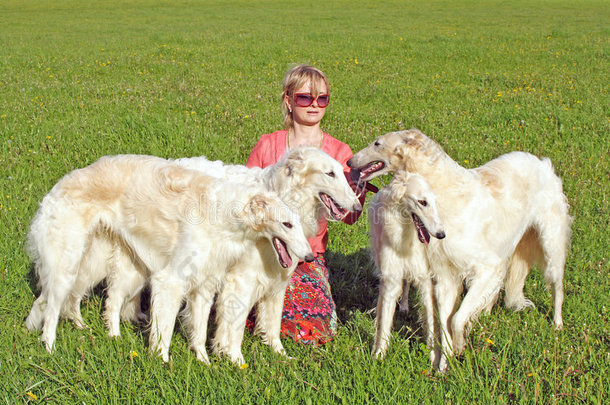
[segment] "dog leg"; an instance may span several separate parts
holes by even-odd
[[[126,265],[129,267],[121,267],[118,274],[113,274],[113,276],[109,281],[107,292],[105,315],[108,331],[110,337],[120,337],[120,320],[137,320],[137,317],[140,312],[140,293],[145,285],[146,280],[144,276],[131,265]]]
[[[169,362],[169,348],[177,315],[186,291],[186,281],[178,277],[169,278],[161,274],[156,274],[152,276],[151,285],[151,326],[149,338],[150,352],[159,354],[162,358],[164,362]]]
[[[518,311],[534,306],[533,302],[525,297],[523,292],[525,281],[532,265],[537,262],[542,263],[544,260],[538,238],[537,232],[533,229],[528,229],[518,244],[510,260],[505,281],[505,296],[504,300],[506,307]]]
[[[251,287],[250,281],[239,278],[233,274],[226,278],[221,292],[217,302],[217,329],[214,341],[214,346],[217,353],[227,355],[232,363],[239,365],[245,364],[241,349],[244,333],[247,318],[252,307],[250,295]]]
[[[82,295],[72,293],[67,297],[67,301],[64,305],[65,312],[65,316],[73,322],[76,328],[81,329],[85,329],[86,325],[83,319],[80,306],[82,298]]]
[[[36,331],[41,329],[43,324],[44,310],[46,306],[46,295],[43,290],[41,294],[34,302],[30,312],[26,320],[26,327],[31,331]]]
[[[43,331],[41,338],[48,352],[52,353],[54,349],[54,345],[56,338],[56,331],[62,307],[76,279],[76,274],[72,272],[63,279],[61,279],[50,277],[49,282],[49,287],[47,293],[46,307],[44,312]]]
[[[403,280],[402,292],[402,296],[399,303],[399,310],[404,313],[408,315],[409,309],[409,295],[410,285],[411,283],[406,279]]]
[[[281,322],[284,299],[284,291],[278,291],[262,299],[259,303],[259,309],[258,313],[262,315],[262,320],[264,323],[264,341],[277,353],[286,356],[286,352],[282,345],[280,337],[281,331]],[[265,309],[260,309],[261,304]]]
[[[210,364],[206,349],[207,333],[208,320],[213,302],[215,290],[207,287],[205,283],[190,294],[185,313],[191,344],[191,349],[195,352],[197,359],[208,365]]]
[[[424,310],[426,333],[426,342],[429,347],[434,347],[435,331],[435,315],[434,311],[435,307],[433,285],[432,278],[430,277],[424,279],[419,287],[422,299]],[[404,297],[404,290],[403,295]]]
[[[431,354],[432,367],[437,368],[441,372],[447,371],[448,367],[448,357],[453,356],[453,345],[451,325],[451,321],[458,297],[461,293],[462,289],[462,280],[453,276],[452,274],[447,274],[448,269],[443,269],[443,273],[437,275],[437,282],[434,289],[435,297],[438,309],[439,325],[438,332],[440,335],[435,340],[435,348]]]
[[[501,266],[497,266],[490,272],[484,273],[474,279],[472,283],[468,288],[468,291],[461,304],[458,310],[453,317],[452,322],[452,328],[453,348],[454,352],[458,354],[462,352],[465,346],[465,328],[469,321],[477,317],[488,305],[494,301],[502,286],[503,278]]]
[[[382,277],[380,281],[379,294],[376,315],[376,332],[374,345],[372,355],[376,358],[382,358],[384,357],[388,347],[396,304],[401,294],[403,278],[395,276],[393,277]]]

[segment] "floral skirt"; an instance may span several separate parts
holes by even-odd
[[[281,327],[282,335],[289,337],[296,341],[309,344],[323,344],[331,340],[336,333],[337,325],[336,307],[332,297],[329,280],[329,274],[326,261],[322,255],[318,255],[312,263],[303,262],[298,264],[286,290],[283,309]]]

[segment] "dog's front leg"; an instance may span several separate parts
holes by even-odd
[[[453,346],[451,324],[451,318],[459,295],[462,289],[462,280],[453,274],[449,268],[441,268],[436,277],[437,281],[434,290],[435,298],[438,310],[439,324],[438,332],[440,334],[435,342],[435,349],[431,354],[432,367],[438,368],[439,372],[445,372],[448,368],[448,357],[453,356]],[[436,346],[440,344],[440,347]]]
[[[371,354],[376,358],[384,358],[389,343],[391,331],[396,305],[401,293],[403,280],[401,275],[382,276],[380,283],[378,301],[376,315],[376,332],[374,346]]]
[[[217,310],[217,329],[214,344],[217,352],[227,355],[231,362],[239,366],[244,364],[245,362],[241,349],[247,318],[252,307],[252,286],[255,281],[242,277],[246,273],[233,269],[234,273],[229,275],[225,280],[220,294],[216,304]]]
[[[258,305],[259,310],[258,312],[261,316],[260,322],[262,322],[261,326],[256,329],[263,334],[263,341],[267,344],[277,353],[286,356],[286,352],[282,345],[280,337],[281,331],[281,323],[282,313],[285,296],[285,290],[276,291],[261,300]],[[257,327],[259,321],[257,318]]]
[[[189,333],[191,344],[191,349],[195,352],[197,359],[208,365],[210,364],[206,349],[207,333],[208,320],[216,289],[204,282],[203,285],[195,289],[189,296],[185,313],[185,318]]]
[[[452,324],[453,350],[458,354],[462,352],[465,346],[465,330],[466,326],[470,320],[476,317],[495,300],[503,283],[504,275],[501,270],[502,266],[497,266],[490,271],[482,274],[474,279],[472,283],[468,287],[468,291],[461,304],[459,309],[453,317]]]
[[[166,277],[162,274],[153,274],[151,281],[151,326],[149,338],[150,349],[152,353],[158,353],[162,358],[164,362],[169,362],[169,348],[173,332],[175,321],[185,294],[185,281],[178,277]]]

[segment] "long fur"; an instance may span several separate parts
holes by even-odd
[[[533,263],[541,263],[545,281],[551,286],[554,311],[553,321],[557,329],[562,328],[563,276],[570,235],[571,220],[567,199],[563,193],[561,179],[555,174],[550,159],[540,159],[524,152],[514,152],[501,156],[476,169],[465,169],[452,160],[438,144],[416,129],[406,131],[387,133],[351,158],[348,164],[355,170],[360,170],[364,180],[389,172],[406,171],[420,174],[427,180],[436,195],[440,215],[448,237],[440,241],[432,241],[425,250],[430,268],[436,280],[435,291],[441,330],[442,354],[436,355],[434,361],[443,371],[447,366],[446,356],[461,352],[465,345],[464,336],[466,325],[483,311],[490,309],[503,285],[506,291],[505,302],[509,307],[520,309],[532,304],[523,295],[524,282]],[[469,289],[459,306],[458,301],[464,282]]]
[[[263,169],[234,165],[227,165],[220,161],[210,161],[203,156],[175,160],[174,164],[230,182],[246,184],[276,193],[298,214],[307,237],[312,237],[318,232],[318,220],[328,216],[329,211],[320,198],[320,193],[326,193],[340,206],[353,211],[361,209],[361,205],[347,182],[341,165],[324,152],[316,148],[299,148],[291,151],[275,165]],[[253,306],[257,306],[256,332],[278,353],[285,353],[280,340],[281,314],[285,290],[297,263],[286,269],[282,268],[277,261],[276,252],[268,241],[261,240],[249,247],[240,260],[233,264],[223,279],[223,286],[216,301],[217,330],[214,341],[214,347],[217,352],[226,354],[235,364],[242,364],[241,344],[247,316]],[[95,238],[92,244],[95,251],[106,250],[107,260],[97,262],[98,267],[105,267],[91,272],[91,278],[85,271],[79,275],[79,284],[85,286],[74,294],[71,313],[76,312],[85,291],[107,276],[107,303],[105,313],[110,336],[120,336],[119,320],[124,319],[131,320],[144,317],[139,310],[139,294],[149,277],[146,267],[134,261],[127,247],[119,242],[112,245],[106,240]],[[187,314],[192,310],[191,301],[187,301]]]
[[[48,351],[53,352],[59,315],[74,305],[73,295],[93,280],[98,280],[109,268],[121,270],[121,256],[115,257],[119,264],[104,267],[101,261],[113,260],[107,254],[116,250],[116,245],[127,247],[136,259],[131,261],[150,271],[152,300],[150,339],[151,349],[160,353],[164,360],[169,360],[169,346],[178,310],[185,298],[191,309],[186,316],[192,347],[200,360],[207,361],[205,346],[209,310],[214,296],[228,268],[261,239],[280,238],[298,258],[312,260],[313,256],[297,215],[274,194],[255,186],[228,183],[155,157],[127,155],[103,158],[86,168],[75,170],[61,179],[44,199],[32,223],[28,238],[28,248],[38,274],[41,294],[35,302],[25,324],[31,330],[43,328],[42,339]],[[127,285],[139,283],[123,279]],[[135,280],[139,275],[127,274]]]
[[[446,236],[438,212],[435,195],[427,182],[420,175],[402,172],[395,175],[390,185],[379,192],[369,206],[368,215],[370,226],[370,238],[372,252],[380,279],[379,294],[376,315],[376,332],[373,353],[374,357],[383,357],[388,347],[393,316],[398,299],[402,296],[401,309],[407,310],[409,286],[412,282],[418,289],[422,298],[428,345],[433,343],[435,328],[433,306],[433,285],[424,248],[426,241],[419,240],[413,218],[414,214],[422,221],[429,234],[441,239]]]

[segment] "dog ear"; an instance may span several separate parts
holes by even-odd
[[[286,159],[284,167],[285,173],[287,177],[292,177],[299,173],[303,170],[304,162],[305,162],[302,151],[297,149],[290,152]]]
[[[256,194],[245,204],[242,214],[246,222],[256,231],[262,230],[270,209],[270,202],[268,197],[263,194]]]
[[[161,186],[171,192],[180,193],[187,189],[191,182],[193,175],[189,170],[174,165],[170,165],[160,169],[158,178]]]
[[[407,172],[399,172],[395,174],[395,175],[389,186],[391,191],[391,197],[394,202],[398,202],[402,201],[405,197],[407,193],[408,189],[408,176]]]

